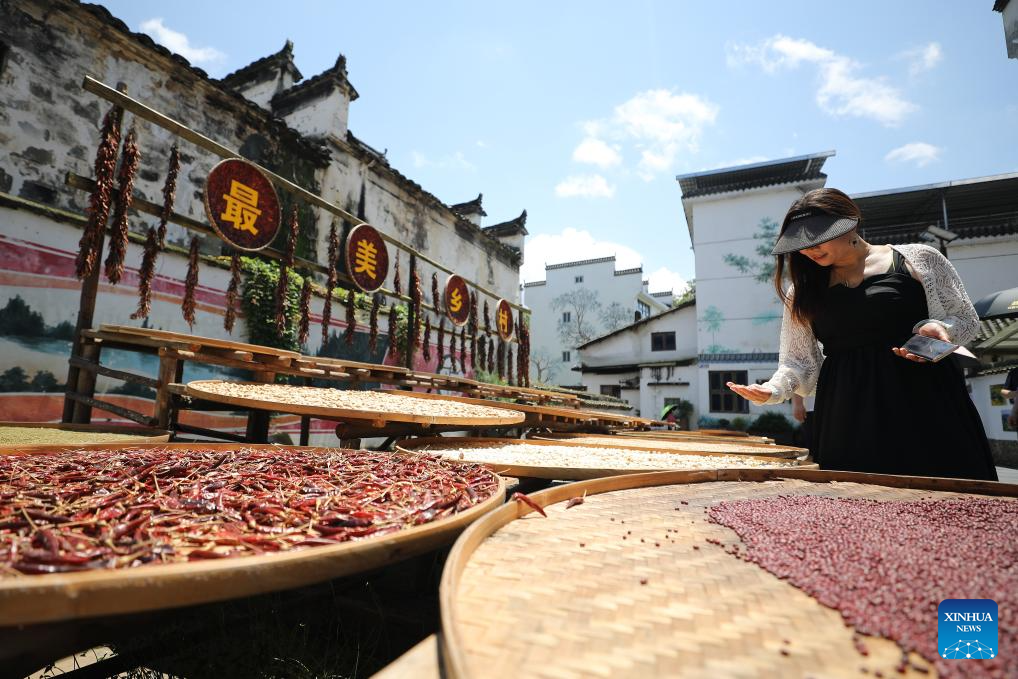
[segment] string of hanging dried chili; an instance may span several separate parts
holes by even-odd
[[[498,476],[481,466],[424,455],[407,456],[384,452],[274,447],[270,450],[239,447],[228,451],[195,446],[181,450],[168,448],[68,451],[50,455],[0,456],[0,545],[0,575],[43,577],[52,573],[140,567],[146,565],[263,554],[330,545],[391,533],[451,516],[488,500],[499,488]]]
[[[167,174],[162,192],[164,200],[157,232],[159,247],[161,249],[165,248],[165,241],[168,221],[174,206],[177,181],[180,167],[180,155],[178,147],[175,143],[171,149]]]
[[[195,317],[196,301],[195,296],[198,283],[199,261],[199,240],[197,236],[193,236],[191,240],[189,253],[188,266],[185,281],[185,291],[182,306],[182,313],[184,319],[192,328],[195,322]]]
[[[381,303],[381,296],[378,292],[372,295],[372,304],[370,313],[369,328],[369,349],[373,354],[377,349],[377,342],[379,331],[378,320]]]
[[[486,370],[487,339],[484,335],[478,336],[477,345],[477,362],[475,366],[475,370]]]
[[[124,261],[128,244],[129,234],[128,213],[133,202],[133,194],[134,182],[141,156],[138,146],[135,128],[132,124],[124,141],[118,177],[118,190],[115,197],[113,209],[114,213],[108,254],[105,264],[105,275],[112,285],[120,283],[124,270]]]
[[[489,304],[486,298],[483,305],[483,314],[484,332],[486,336],[491,335],[491,329],[489,311]]]
[[[449,339],[449,347],[450,367],[452,372],[457,372],[456,337],[457,339],[456,326],[454,325],[450,328]]]
[[[505,379],[505,343],[500,337],[497,346],[497,372],[499,379]]]
[[[94,163],[95,186],[89,198],[88,221],[79,242],[79,250],[76,261],[76,275],[78,279],[83,279],[91,275],[101,254],[98,250],[105,230],[110,210],[115,171],[120,142],[123,109],[113,105],[104,118],[100,138]]]
[[[281,337],[286,329],[286,320],[288,300],[289,280],[289,270],[293,265],[299,226],[297,206],[295,204],[291,209],[288,224],[288,233],[284,255],[280,262],[279,273],[275,298],[275,323],[277,332]]]
[[[398,342],[396,327],[396,305],[390,305],[388,312],[388,324],[387,328],[388,332],[389,351],[392,358],[396,363],[400,362],[401,351]]]
[[[506,380],[509,385],[514,385],[513,374],[514,369],[513,362],[513,351],[511,342],[506,344]]]
[[[470,310],[468,318],[468,328],[470,336],[470,361],[471,369],[477,370],[475,359],[477,352],[478,318],[477,307],[477,300],[476,293],[470,292]]]
[[[228,333],[232,333],[235,322],[237,305],[238,305],[241,279],[241,261],[239,253],[234,251],[231,257],[230,278],[226,294],[226,308],[224,316],[224,328]]]
[[[347,346],[353,346],[356,328],[356,298],[353,288],[347,290],[347,295],[345,308],[346,314],[346,327],[344,331],[344,341]]]
[[[437,313],[441,313],[441,299],[439,291],[439,286],[437,273],[433,273],[432,276],[431,281],[432,303],[436,312]]]
[[[328,268],[326,284],[326,293],[323,307],[322,322],[322,345],[327,344],[331,320],[333,294],[337,281],[336,264],[339,248],[339,239],[336,222],[332,222],[328,240]]]
[[[461,326],[460,335],[460,364],[461,372],[465,373],[467,369],[466,365],[467,359],[467,345],[466,328]]]
[[[409,329],[410,337],[409,341],[411,356],[415,347],[419,346],[420,342],[420,335],[423,294],[421,280],[419,275],[416,257],[415,255],[410,255],[410,286],[409,295],[411,299],[411,310],[412,322]]]
[[[136,311],[131,314],[131,319],[148,318],[151,308],[151,286],[154,279],[156,258],[159,250],[156,230],[150,226],[147,232],[142,262],[139,272],[139,299]]]
[[[400,268],[399,252],[397,251],[395,256],[394,271],[393,287],[395,295],[398,296],[402,295],[402,286]]]
[[[488,352],[487,371],[490,375],[495,373],[495,346],[494,339],[489,337],[488,342]]]
[[[430,344],[432,328],[431,323],[430,316],[426,316],[425,321],[425,325],[423,338],[421,346],[423,358],[426,362],[430,362],[431,358]]]
[[[302,346],[306,344],[309,335],[311,310],[310,308],[312,292],[311,278],[308,272],[304,277],[300,295],[300,312],[298,336],[298,344]]]
[[[446,319],[444,315],[440,317],[440,322],[437,333],[437,353],[438,367],[440,370],[445,353],[445,341],[446,327],[445,329]]]

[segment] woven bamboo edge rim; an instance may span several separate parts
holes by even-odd
[[[197,344],[207,347],[238,351],[248,351],[256,354],[284,358],[296,359],[301,356],[299,352],[225,339],[209,337],[169,331],[113,324],[100,324],[98,331],[106,333],[138,336],[154,340],[163,340],[169,342],[179,342]]]
[[[492,463],[467,459],[463,461],[482,465],[500,475],[552,480],[581,481],[612,476],[653,473],[666,470],[631,469],[618,467],[599,468],[589,467],[563,467]],[[510,439],[490,437],[422,437],[396,444],[395,449],[400,452],[416,454],[431,452],[419,449],[430,445],[439,448],[482,448],[492,443],[511,445],[521,444],[538,446],[549,444],[566,447],[620,449],[610,445],[574,443],[563,441],[544,441],[529,439]],[[697,457],[735,457],[767,463],[783,462],[789,465],[780,469],[819,469],[810,459],[798,460],[771,456],[767,457],[738,453],[627,449],[639,452],[655,452],[674,455],[687,455]],[[740,468],[736,466],[725,469]]]
[[[338,544],[259,556],[233,557],[219,560],[144,566],[131,569],[49,574],[0,579],[0,626],[23,625],[138,612],[221,601],[312,584],[385,566],[445,545],[471,523],[504,503],[506,488],[504,479],[494,473],[498,485],[491,496],[479,504],[449,518],[401,530],[395,533]],[[258,450],[293,450],[328,451],[336,448],[221,443],[217,444],[180,444],[52,446],[47,450],[26,452],[30,455],[122,448],[131,450],[199,448],[228,451],[239,447]]]
[[[623,475],[572,483],[543,490],[528,497],[543,508],[576,497],[638,488],[723,481],[761,481],[795,479],[825,483],[839,481],[910,489],[968,493],[984,495],[1018,497],[1018,484],[933,477],[920,477],[817,470],[725,469],[727,470],[662,472]],[[440,609],[440,659],[444,675],[452,679],[467,679],[471,676],[458,630],[458,618],[455,607],[455,599],[463,572],[474,552],[490,536],[505,525],[534,511],[520,502],[509,502],[478,519],[459,536],[446,560],[440,583],[439,599]]]
[[[793,446],[787,446],[755,440],[748,440],[734,437],[730,438],[716,436],[660,437],[644,436],[645,432],[620,432],[616,434],[604,434],[565,432],[566,433],[536,434],[534,438],[546,440],[567,440],[581,438],[597,438],[601,439],[616,438],[619,442],[617,447],[634,447],[638,445],[654,446],[660,443],[696,443],[727,444],[758,449],[764,454],[790,453],[795,456],[807,453],[807,449]]]
[[[205,385],[225,383],[246,386],[267,386],[257,382],[232,382],[224,380],[200,380],[189,382],[186,386],[187,395],[199,399],[275,412],[317,416],[326,419],[345,421],[354,420],[368,422],[407,422],[432,425],[491,426],[517,424],[525,421],[525,416],[519,413],[475,417],[419,415],[386,411],[368,411],[334,407],[312,406],[237,396],[226,395],[205,390]],[[408,396],[412,392],[395,392],[391,390],[378,390],[370,393],[380,393],[399,396]],[[512,412],[511,408],[500,408],[484,402],[483,407]]]
[[[129,426],[125,425],[49,423],[30,422],[0,421],[0,430],[7,428],[53,429],[72,432],[120,434],[121,438],[104,443],[100,441],[79,444],[67,443],[0,444],[0,455],[14,454],[20,451],[27,452],[46,449],[55,446],[70,446],[98,444],[103,445],[126,445],[168,442],[171,432],[163,429],[133,425]]]

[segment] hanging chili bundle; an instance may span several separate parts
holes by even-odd
[[[418,270],[416,256],[411,254],[410,259],[410,286],[409,295],[411,299],[411,316],[413,320],[409,329],[409,342],[411,349],[411,353],[420,343],[420,335],[423,293],[421,281]]]
[[[441,297],[439,291],[439,286],[437,273],[433,273],[431,280],[432,303],[437,314],[438,313],[442,313],[441,304]]]
[[[398,296],[402,295],[402,286],[400,270],[399,255],[398,250],[395,257],[394,270],[393,288],[396,295]]]
[[[530,387],[529,370],[530,355],[529,336],[529,327],[524,321],[524,315],[522,310],[518,312],[517,321],[519,344],[517,356],[517,375],[519,386]]]
[[[162,192],[164,197],[164,201],[157,231],[159,249],[165,248],[166,231],[169,218],[172,214],[175,198],[177,180],[180,167],[180,155],[178,147],[175,143],[171,150],[167,175]]]
[[[332,222],[330,229],[328,244],[328,268],[326,284],[326,293],[323,307],[322,322],[322,343],[323,345],[328,341],[329,329],[331,322],[331,316],[333,293],[337,281],[336,264],[336,260],[339,250],[339,240],[336,223]]]
[[[450,365],[451,371],[457,371],[456,339],[457,335],[455,326],[454,324],[449,333],[449,349]]]
[[[353,345],[356,327],[356,297],[353,288],[347,290],[347,295],[345,308],[346,312],[346,327],[344,331],[344,342],[348,347]]]
[[[137,310],[131,315],[131,319],[147,318],[151,309],[151,287],[155,272],[155,264],[159,249],[158,244],[157,232],[155,228],[150,227],[147,232],[142,263],[139,272],[139,299]]]
[[[431,324],[430,316],[426,316],[424,332],[422,343],[421,345],[423,358],[426,362],[430,362],[431,358],[430,344],[432,327]]]
[[[137,144],[135,128],[132,124],[124,141],[118,177],[118,188],[115,198],[113,209],[114,210],[109,249],[105,265],[105,275],[113,286],[120,282],[124,269],[124,263],[129,237],[128,212],[133,202],[133,190],[135,177],[140,160],[140,151]]]
[[[466,372],[467,368],[466,364],[467,360],[467,345],[466,328],[462,327],[460,331],[460,364],[462,372]]]
[[[477,300],[476,293],[470,292],[470,310],[468,320],[468,328],[470,336],[470,360],[471,368],[475,370],[477,369],[475,361],[477,350],[478,319],[477,308]]]
[[[437,353],[438,367],[440,370],[445,353],[445,337],[446,331],[445,327],[446,319],[444,315],[440,317],[440,324],[437,333]]]
[[[480,335],[477,340],[476,346],[477,350],[477,362],[475,366],[475,370],[486,370],[487,339],[484,335]]]
[[[495,346],[494,339],[489,337],[488,342],[488,351],[487,372],[493,375],[495,372]]]
[[[370,313],[369,330],[369,349],[373,354],[377,349],[378,329],[378,319],[381,302],[381,296],[378,292],[372,295],[372,304]]]
[[[79,251],[76,261],[76,274],[78,279],[83,279],[91,275],[101,254],[100,247],[104,234],[109,213],[116,165],[120,142],[123,109],[113,105],[104,118],[100,139],[94,164],[95,186],[90,196],[87,224],[79,241]]]
[[[312,286],[310,274],[304,274],[300,297],[300,312],[298,336],[298,343],[302,346],[306,343],[309,335],[310,325]]]
[[[506,380],[509,385],[514,385],[513,374],[514,369],[513,364],[513,354],[512,343],[506,343]]]
[[[66,451],[50,455],[0,456],[0,545],[0,572],[8,579],[17,575],[46,578],[45,574],[143,567],[147,564],[182,563],[204,559],[248,556],[307,549],[392,533],[452,516],[490,499],[500,488],[498,477],[483,466],[424,455],[407,456],[385,452],[279,447],[254,448],[239,446],[229,452],[196,445],[181,449],[158,448],[118,450]]]
[[[190,247],[187,273],[185,281],[185,291],[182,306],[182,312],[184,320],[193,328],[195,320],[196,299],[195,296],[198,283],[199,255],[199,240],[197,236],[193,236],[191,240]]]
[[[289,270],[293,265],[299,226],[297,208],[295,204],[291,209],[288,225],[288,235],[285,250],[279,266],[279,278],[277,284],[275,300],[275,323],[277,333],[282,337],[286,329],[286,321],[288,297]]]
[[[239,291],[241,279],[241,262],[239,253],[234,251],[231,257],[230,278],[226,294],[226,307],[224,315],[224,329],[228,332],[232,334],[236,316],[236,310],[239,298]]]
[[[497,372],[499,379],[505,379],[505,342],[499,337],[497,348],[497,356],[496,360],[497,364]]]

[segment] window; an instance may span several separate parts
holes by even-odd
[[[580,276],[575,276],[574,282],[577,283],[582,283],[584,282],[584,278],[581,274]]]
[[[600,394],[605,395],[612,396],[617,398],[621,398],[621,385],[600,385]]]
[[[656,332],[651,334],[651,351],[674,351],[676,347],[675,331],[668,332]]]
[[[679,405],[683,403],[684,399],[676,397],[665,397],[663,403],[665,407],[673,405]]]
[[[563,323],[567,323],[571,322],[571,312],[567,311],[562,313],[562,321]]]
[[[650,309],[649,305],[641,300],[637,300],[637,311],[639,314],[639,318],[644,318],[650,316]]]
[[[563,351],[562,354],[562,361],[565,362],[570,362],[571,358],[571,352],[569,351]]]
[[[749,413],[749,402],[731,391],[725,384],[729,381],[745,385],[748,381],[748,371],[709,371],[710,412],[719,413]]]

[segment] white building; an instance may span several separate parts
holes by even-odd
[[[523,287],[523,301],[531,310],[531,376],[533,380],[574,386],[578,379],[572,368],[578,364],[577,346],[606,333],[669,308],[672,297],[671,291],[650,293],[641,267],[621,270],[615,270],[615,256],[545,266],[545,280],[525,283]],[[500,230],[499,237],[507,237]]]
[[[698,394],[696,303],[690,300],[653,316],[643,319],[590,341],[577,347],[582,385],[587,391],[615,396],[627,400],[644,417],[659,417],[663,407],[685,400],[695,404]]]
[[[1005,37],[1006,49],[1009,58],[1018,58],[1018,2],[1010,0],[995,0],[992,10],[1002,13]]]

